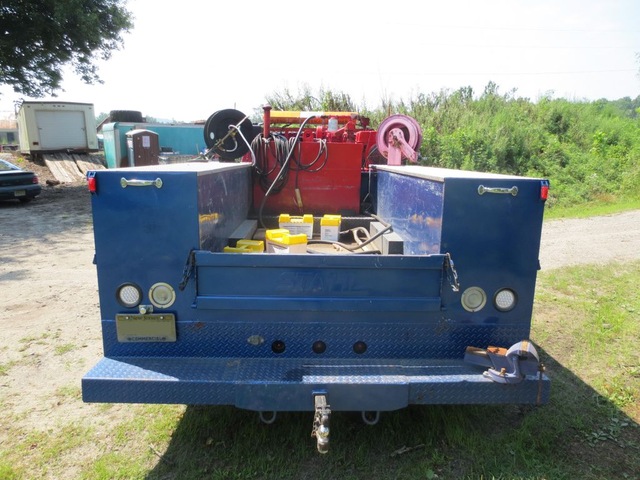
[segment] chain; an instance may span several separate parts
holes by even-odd
[[[311,437],[315,437],[317,440],[317,445],[319,453],[327,453],[329,446],[329,422],[331,411],[327,402],[325,395],[316,395],[314,398],[315,412]]]
[[[453,261],[451,257],[450,253],[445,253],[445,261],[444,266],[447,272],[447,277],[451,286],[451,287],[454,292],[458,292],[460,289],[460,285],[458,279],[458,275]]]
[[[179,290],[182,291],[184,290],[189,280],[193,273],[195,266],[195,250],[192,248],[189,254],[183,270],[182,278],[179,284]]]

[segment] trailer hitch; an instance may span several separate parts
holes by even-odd
[[[329,432],[330,434],[329,424],[331,411],[324,394],[316,394],[314,397],[315,412],[311,437],[315,437],[317,441],[317,446],[318,452],[324,454],[328,453],[329,447]]]

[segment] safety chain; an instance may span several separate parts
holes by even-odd
[[[183,270],[182,278],[178,286],[180,291],[184,290],[188,282],[194,271],[195,267],[195,250],[191,249],[189,253],[188,257]]]
[[[320,453],[327,453],[329,448],[329,421],[331,412],[330,407],[327,403],[326,396],[324,395],[315,395],[314,400],[315,408],[315,412],[311,437],[315,437],[317,440],[317,448]]]
[[[460,285],[458,279],[458,275],[453,261],[451,257],[450,253],[445,253],[445,261],[444,266],[447,272],[447,276],[452,289],[454,292],[458,292],[460,289]]]

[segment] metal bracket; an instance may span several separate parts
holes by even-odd
[[[163,187],[163,182],[161,178],[157,178],[154,180],[127,179],[126,179],[126,178],[122,177],[120,181],[121,188],[125,188],[129,186],[137,187],[154,186],[159,189]]]
[[[478,188],[478,195],[482,195],[485,193],[506,194],[510,194],[513,196],[517,196],[518,192],[518,187],[514,186],[510,188],[490,187],[486,187],[481,184]]]
[[[318,452],[324,454],[328,453],[329,447],[329,432],[330,434],[329,424],[331,411],[325,395],[321,394],[314,395],[315,412],[311,437],[315,437],[317,440],[317,446]]]

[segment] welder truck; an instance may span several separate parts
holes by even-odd
[[[367,119],[354,112],[276,112],[265,106],[261,125],[232,109],[216,111],[206,122],[204,132],[207,151],[198,162],[92,171],[86,177],[91,191],[104,356],[81,380],[84,402],[106,402],[229,405],[258,412],[262,421],[269,424],[281,411],[310,411],[310,426],[320,452],[328,451],[331,411],[357,411],[366,423],[377,423],[380,413],[418,404],[540,404],[548,401],[550,382],[529,339],[544,206],[550,184],[544,179],[419,166],[422,129],[413,118],[393,114],[372,130]]]

